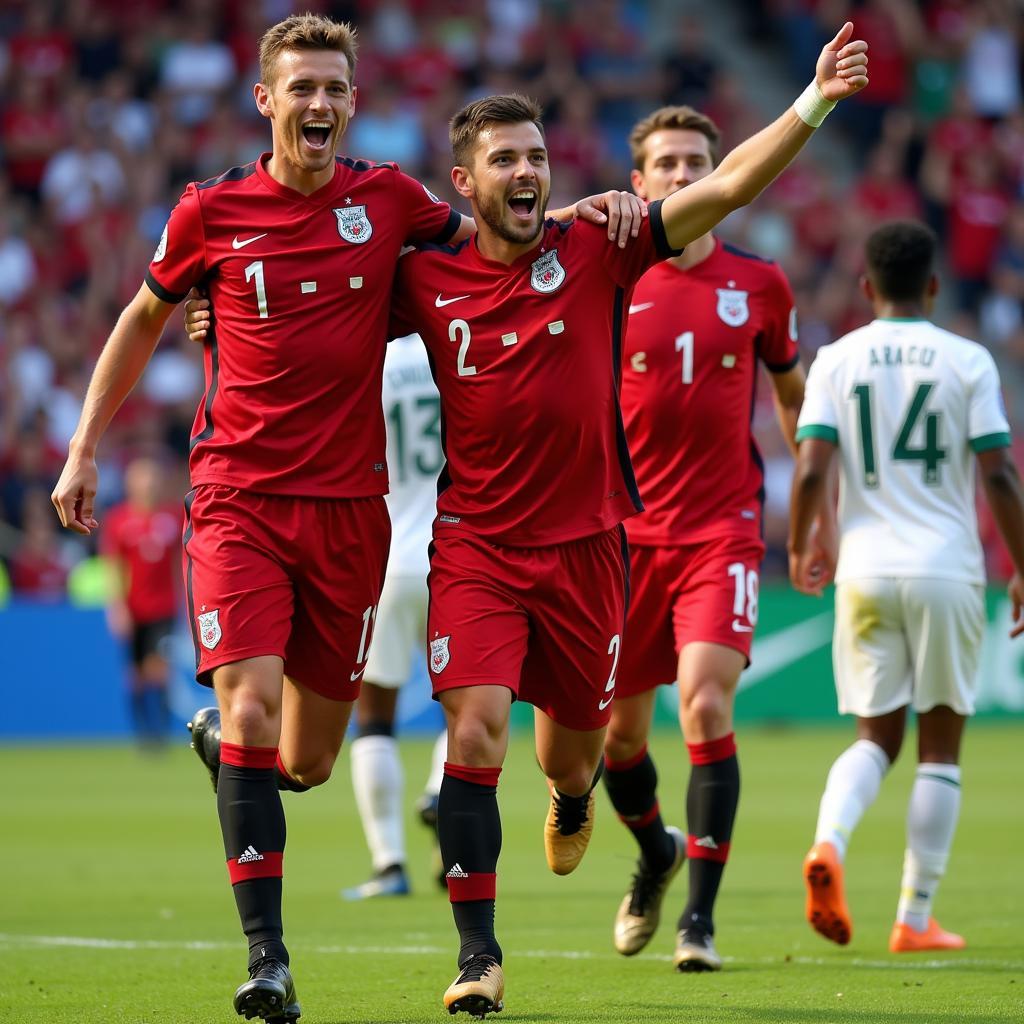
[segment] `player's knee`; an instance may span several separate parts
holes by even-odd
[[[495,765],[503,762],[505,724],[484,716],[459,715],[455,720],[449,722],[449,758],[460,764],[473,765]]]
[[[732,710],[732,691],[713,677],[700,682],[681,695],[680,713],[683,725],[690,731],[699,731],[701,735],[714,737],[731,722]]]
[[[245,690],[237,690],[228,695],[220,694],[223,732],[236,736],[243,745],[261,746],[276,745],[276,740],[270,739],[277,735],[279,709],[256,693]]]
[[[604,752],[607,759],[613,762],[622,762],[631,760],[638,755],[647,742],[647,732],[646,728],[625,723],[618,723],[613,720],[609,725],[605,740]]]

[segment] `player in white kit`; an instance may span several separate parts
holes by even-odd
[[[840,712],[857,717],[857,740],[832,765],[820,806],[815,842],[804,862],[808,921],[817,932],[840,944],[849,943],[852,927],[843,891],[843,863],[850,836],[900,751],[909,706],[918,716],[918,765],[908,807],[906,847],[897,916],[888,945],[892,952],[963,948],[965,939],[941,928],[931,914],[933,897],[946,867],[960,807],[960,743],[966,718],[973,713],[980,646],[985,626],[984,565],[975,512],[974,480],[977,461],[984,490],[1016,569],[1009,586],[1015,636],[1024,631],[1024,505],[1019,477],[1009,454],[1010,436],[995,362],[983,346],[940,329],[926,319],[937,290],[934,234],[916,222],[894,222],[878,228],[867,241],[867,273],[861,284],[877,317],[869,324],[822,348],[810,370],[797,435],[800,447],[791,503],[790,575],[797,590],[820,594],[832,571],[813,554],[808,538],[811,524],[825,499],[827,477],[836,454],[840,464],[839,545],[833,661]]]
[[[443,463],[440,424],[440,403],[424,345],[416,334],[390,342],[384,363],[383,404],[386,421],[390,493],[385,497],[392,524],[392,538],[386,578],[376,613],[362,690],[356,706],[358,736],[350,747],[353,787],[372,861],[373,875],[368,881],[342,892],[348,900],[409,893],[404,831],[404,781],[394,728],[398,691],[410,677],[414,657],[421,658],[426,636],[428,549],[435,512],[437,477]],[[425,823],[433,826],[446,753],[446,736],[443,732],[435,744],[430,775],[417,808]]]

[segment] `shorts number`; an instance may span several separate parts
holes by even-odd
[[[466,365],[466,360],[470,344],[470,329],[468,323],[464,320],[452,320],[449,326],[449,337],[451,341],[460,340],[456,337],[461,334],[461,341],[457,358],[458,376],[464,376],[476,375],[477,371],[474,365]]]
[[[604,692],[609,695],[613,695],[616,685],[616,676],[618,663],[620,655],[621,639],[620,634],[615,634],[611,639],[607,652],[613,659],[610,674]],[[613,696],[609,696],[599,701],[599,710],[603,710],[607,707]]]
[[[364,612],[362,617],[363,621],[363,625],[359,647],[356,661],[358,665],[368,659],[370,643],[372,642],[372,629],[375,619],[377,608],[376,606],[370,605]]]
[[[734,578],[735,587],[733,611],[737,617],[744,616],[751,625],[756,625],[758,613],[759,579],[758,572],[752,569],[748,571],[742,561],[729,564],[727,571],[730,576]]]

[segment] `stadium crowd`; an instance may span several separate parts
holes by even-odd
[[[257,41],[264,28],[296,6],[284,0],[143,0],[126,6],[109,0],[27,1],[0,6],[0,547],[14,592],[42,599],[62,599],[71,567],[90,552],[84,539],[61,533],[49,499],[75,426],[89,374],[116,314],[136,290],[170,211],[186,183],[252,160],[267,147],[267,130],[252,101]],[[1009,0],[748,0],[740,2],[750,49],[769,55],[787,94],[804,83],[786,80],[786,67],[807,68],[833,26],[849,16],[871,46],[871,89],[842,107],[829,125],[829,144],[813,147],[756,204],[725,222],[722,236],[781,262],[796,293],[805,363],[818,347],[871,318],[856,286],[865,236],[877,223],[896,216],[922,217],[938,231],[947,257],[941,323],[992,348],[1002,372],[1011,421],[1021,423],[1024,373],[1024,108],[1021,67],[1024,14]],[[662,103],[690,103],[723,126],[726,150],[775,112],[758,107],[759,86],[729,65],[695,15],[671,15],[668,4],[627,0],[485,0],[308,1],[297,6],[356,23],[360,32],[359,106],[342,148],[350,155],[394,161],[449,200],[449,115],[474,97],[517,89],[538,98],[546,108],[547,140],[558,184],[552,206],[629,181],[627,134],[632,123]],[[100,509],[122,498],[122,468],[135,454],[157,455],[166,466],[167,492],[177,498],[186,490],[188,438],[202,383],[200,352],[172,322],[140,387],[118,415],[102,449]],[[754,410],[766,464],[768,572],[783,569],[790,458],[773,420],[768,387]],[[991,574],[1008,575],[1000,546],[991,530]]]

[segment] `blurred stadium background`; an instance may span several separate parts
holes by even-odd
[[[314,9],[359,26],[359,105],[343,146],[348,155],[394,160],[450,202],[447,120],[459,106],[480,95],[519,89],[545,105],[557,207],[588,193],[628,184],[627,134],[634,121],[663,103],[691,103],[720,123],[727,148],[773,117],[806,83],[820,46],[848,16],[871,45],[870,89],[835,112],[798,162],[753,205],[725,222],[720,235],[782,263],[797,295],[801,345],[808,365],[817,348],[870,318],[856,287],[863,238],[878,221],[899,216],[922,217],[940,233],[945,253],[939,323],[988,345],[1000,366],[1010,416],[1019,431],[1024,411],[1024,123],[1021,54],[1024,12],[1014,0],[729,0],[713,3],[625,0],[306,0],[131,0],[4,0],[0,5],[0,636],[8,666],[0,738],[110,735],[126,732],[122,654],[105,627],[95,545],[60,531],[48,497],[59,472],[92,366],[118,312],[136,290],[170,211],[185,183],[252,160],[269,146],[269,131],[251,101],[258,39],[266,26],[295,10]],[[740,701],[740,715],[774,720],[827,719],[834,713],[829,664],[830,608],[789,593],[782,577],[790,460],[774,422],[768,388],[763,388],[753,416],[766,465],[768,553],[758,649]],[[117,417],[101,449],[101,510],[122,498],[124,465],[136,453],[157,454],[169,464],[168,494],[184,494],[189,430],[202,385],[201,360],[174,317],[143,380]],[[989,712],[1024,712],[1024,667],[1004,638],[1007,609],[993,589],[982,708]],[[177,703],[187,714],[203,697],[189,680],[190,642],[184,628],[174,650]],[[988,518],[981,509],[991,579],[1005,579],[1010,566]],[[425,686],[407,689],[405,716],[414,725],[432,716]]]

